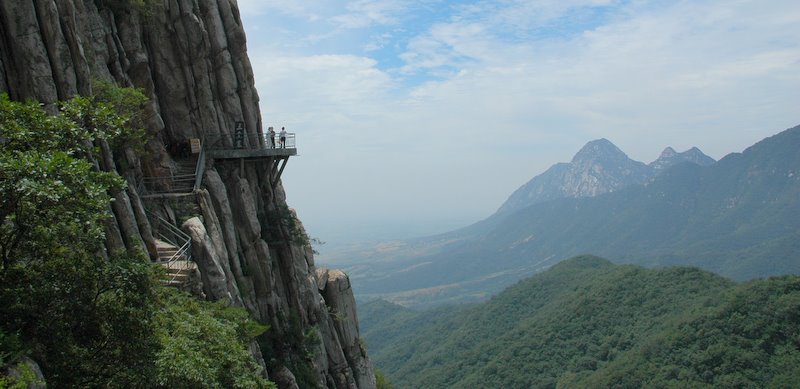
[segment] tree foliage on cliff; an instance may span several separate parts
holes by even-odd
[[[162,308],[156,319],[156,331],[162,346],[156,354],[157,385],[166,388],[190,388],[209,387],[232,388],[268,388],[275,387],[258,374],[260,369],[246,348],[240,346],[247,344],[268,329],[250,318],[246,310],[242,308],[230,308],[218,303],[204,302],[171,290],[165,290],[161,292]]]
[[[800,277],[785,277],[737,285],[713,274],[691,268],[647,269],[631,266],[616,266],[596,257],[581,257],[563,262],[545,273],[520,282],[486,303],[471,306],[414,312],[384,303],[363,304],[360,316],[372,359],[392,381],[403,387],[537,387],[543,388],[632,387],[783,387],[792,376],[796,377],[800,346]]]
[[[109,253],[108,258],[102,255],[104,244],[103,221],[109,217],[110,191],[124,187],[124,181],[114,173],[99,172],[92,160],[97,140],[128,147],[138,138],[132,115],[143,98],[140,91],[115,88],[102,92],[91,98],[78,96],[62,104],[60,115],[50,116],[35,102],[13,102],[5,95],[0,95],[0,252],[0,370],[27,354],[40,364],[49,385],[53,387],[198,387],[167,362],[193,361],[191,373],[203,378],[202,387],[268,387],[268,383],[258,375],[259,368],[247,352],[247,345],[259,332],[241,310],[203,304],[162,291],[154,270],[140,252]],[[186,328],[209,331],[200,336]],[[210,358],[192,359],[199,353],[209,354]],[[0,382],[11,383],[6,376]]]
[[[6,95],[0,95],[0,158],[0,249],[2,256],[2,270],[7,271],[16,263],[40,260],[61,252],[71,251],[68,246],[78,246],[91,253],[102,246],[103,231],[101,221],[107,217],[105,211],[111,199],[107,190],[123,186],[123,181],[114,175],[96,171],[90,161],[82,157],[90,154],[93,137],[106,134],[94,134],[63,115],[49,116],[35,102],[19,103],[10,101]],[[65,109],[72,110],[74,106],[67,102]]]
[[[146,370],[157,343],[151,323],[154,314],[153,279],[149,267],[134,253],[113,253],[110,260],[97,255],[102,250],[104,235],[103,224],[111,198],[108,191],[123,187],[124,181],[114,174],[97,171],[91,159],[94,139],[112,139],[125,132],[126,118],[114,114],[108,105],[93,103],[90,99],[78,97],[63,103],[60,115],[50,116],[35,102],[18,103],[0,95],[0,200],[0,248],[3,262],[0,271],[0,325],[9,336],[20,339],[20,344],[39,362],[52,386],[95,386],[145,383],[140,371]]]

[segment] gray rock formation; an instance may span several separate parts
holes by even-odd
[[[373,388],[376,384],[368,358],[358,342],[355,303],[346,276],[328,277],[320,290],[312,252],[300,223],[286,205],[286,196],[279,181],[275,186],[269,162],[208,161],[202,190],[182,199],[147,200],[138,193],[135,177],[167,175],[177,165],[164,146],[192,138],[220,138],[223,144],[230,145],[235,121],[243,121],[248,133],[261,133],[262,125],[252,70],[246,51],[246,42],[236,0],[163,0],[143,13],[137,6],[120,6],[126,2],[98,0],[13,0],[0,2],[0,92],[6,92],[13,100],[36,99],[55,114],[58,101],[80,94],[89,95],[97,79],[140,88],[152,99],[147,109],[146,128],[152,139],[143,154],[137,155],[130,150],[113,156],[106,146],[97,158],[104,170],[116,170],[131,183],[127,189],[117,193],[110,224],[108,249],[148,250],[154,256],[154,233],[145,209],[175,223],[186,220],[182,228],[192,236],[193,252],[201,271],[204,295],[246,308],[257,320],[270,325],[266,349],[252,348],[257,360],[265,361],[269,374],[281,387],[315,386],[331,388]]]
[[[534,204],[540,202],[561,198],[589,197],[611,192],[632,184],[638,184],[646,182],[649,177],[649,169],[645,164],[633,160],[606,139],[599,139],[588,143],[575,155],[570,163],[560,163],[553,166],[544,173],[535,177],[512,194],[509,198],[499,209],[497,214],[507,214]]]
[[[371,370],[359,331],[356,306],[349,277],[343,271],[320,268],[316,270],[318,288],[323,297],[333,319],[334,328],[347,357],[349,366],[353,369],[359,388],[376,386],[374,375],[370,374]]]

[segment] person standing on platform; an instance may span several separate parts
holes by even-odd
[[[280,138],[281,148],[285,148],[286,138],[287,133],[284,126],[282,128],[279,135],[280,135]]]
[[[269,148],[274,148],[276,147],[275,140],[275,136],[276,134],[273,127],[269,127],[268,130],[268,131],[270,142]]]

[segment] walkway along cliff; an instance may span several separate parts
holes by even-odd
[[[299,382],[329,388],[374,388],[376,382],[366,353],[360,342],[354,301],[348,277],[340,271],[316,268],[311,247],[301,223],[287,206],[279,178],[295,148],[290,147],[282,151],[247,152],[271,147],[265,141],[258,99],[236,0],[149,0],[141,2],[118,0],[5,0],[0,3],[0,90],[15,100],[36,99],[54,113],[57,102],[78,94],[91,96],[93,83],[100,81],[142,88],[150,99],[146,126],[150,140],[143,154],[127,150],[120,156],[103,145],[97,158],[101,169],[117,172],[128,180],[128,188],[114,194],[113,219],[106,226],[108,250],[146,250],[154,260],[175,254],[164,254],[163,237],[169,225],[178,226],[191,239],[191,256],[198,270],[183,285],[204,297],[246,307],[254,317],[270,326],[269,338],[251,345],[252,351],[269,373],[269,378],[283,388],[297,387]],[[196,153],[187,153],[183,146],[195,139]]]

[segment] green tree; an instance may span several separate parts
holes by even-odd
[[[44,258],[72,248],[65,247],[79,246],[84,250],[95,251],[102,245],[103,231],[100,221],[107,216],[105,211],[110,200],[108,190],[125,184],[117,175],[95,171],[91,162],[81,157],[90,154],[92,133],[64,116],[48,116],[36,102],[18,103],[10,101],[6,95],[0,95],[0,140],[3,146],[0,150],[0,251],[3,273],[18,262]]]
[[[261,377],[259,373],[262,369],[255,363],[246,346],[268,328],[250,319],[248,312],[242,308],[225,307],[220,303],[212,303],[204,302],[170,289],[164,289],[161,293],[161,309],[156,317],[157,333],[162,346],[156,356],[156,380],[159,387],[172,388],[274,388],[272,384]]]
[[[155,281],[151,268],[139,253],[111,253],[110,260],[98,254],[104,246],[103,220],[109,217],[107,210],[112,197],[107,193],[124,187],[124,182],[117,174],[98,171],[91,157],[95,153],[94,140],[112,141],[126,133],[128,117],[120,114],[107,103],[96,104],[83,97],[77,97],[62,104],[60,115],[48,116],[37,102],[11,102],[6,95],[0,95],[0,225],[0,253],[2,260],[0,271],[0,325],[5,333],[18,337],[32,357],[41,365],[50,385],[87,387],[108,386],[147,386],[154,369],[153,356],[159,345],[153,326]],[[11,358],[4,363],[16,362]]]
[[[105,242],[102,223],[107,217],[112,193],[124,188],[125,182],[113,172],[100,172],[92,157],[100,152],[95,145],[104,142],[121,147],[135,147],[143,141],[140,113],[145,100],[140,91],[99,83],[93,98],[78,96],[61,104],[60,115],[48,116],[37,102],[11,102],[6,95],[0,95],[0,256],[0,368],[17,363],[22,355],[30,355],[41,366],[50,387],[165,387],[272,388],[272,384],[261,377],[258,367],[246,345],[267,329],[252,320],[244,309],[203,302],[162,287],[142,252],[101,253]],[[0,385],[25,385],[0,375]]]
[[[375,372],[376,384],[377,389],[394,389],[394,388],[381,370],[375,368],[374,371]]]

